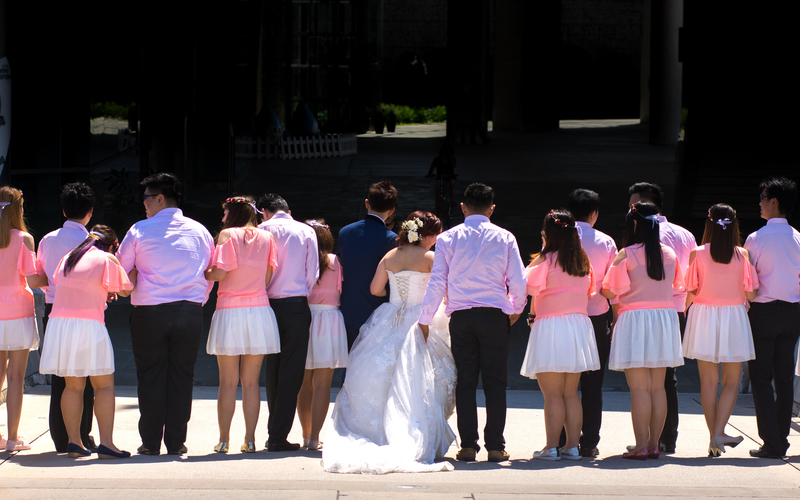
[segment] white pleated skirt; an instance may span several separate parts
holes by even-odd
[[[105,325],[98,321],[86,319],[54,317],[49,319],[47,326],[41,355],[39,372],[43,374],[51,374],[63,377],[83,377],[113,374],[115,370],[114,355],[112,345]]]
[[[620,371],[630,368],[654,368],[679,366],[684,364],[682,353],[679,321],[676,310],[672,308],[661,308],[657,309],[642,309],[625,311],[620,314],[613,330],[609,361],[609,369]]]
[[[39,345],[39,337],[36,318],[32,315],[31,317],[9,320],[0,320],[0,351],[33,350],[38,349]]]
[[[531,329],[527,348],[520,374],[535,380],[537,373],[549,372],[564,373],[578,373],[600,369],[600,363],[593,326],[588,316],[581,314],[568,314],[558,316],[542,318],[535,321]]]
[[[310,370],[321,368],[343,368],[347,366],[348,354],[347,337],[343,317],[338,306],[311,304],[309,306],[312,318],[310,331],[308,351],[305,369]]]
[[[277,321],[271,306],[223,309],[214,312],[209,332],[207,344],[207,353],[214,355],[236,356],[241,355],[259,355],[272,354],[280,352],[280,341]]]
[[[751,327],[745,305],[727,306],[711,306],[699,304],[693,304],[689,310],[683,344],[683,357],[716,363],[727,362],[742,362],[754,359],[755,355]]]

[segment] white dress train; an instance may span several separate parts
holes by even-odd
[[[410,271],[396,273],[388,272],[391,293],[390,302],[380,306],[362,327],[351,351],[344,385],[338,395],[324,440],[323,466],[327,472],[382,474],[394,472],[427,472],[453,470],[452,463],[440,461],[456,438],[446,420],[453,414],[456,371],[449,344],[448,321],[441,306],[430,327],[427,343],[417,323],[421,304],[430,274]]]

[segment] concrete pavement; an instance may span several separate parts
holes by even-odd
[[[702,497],[748,498],[799,498],[800,490],[800,436],[797,418],[790,437],[792,456],[784,460],[753,459],[747,451],[759,445],[751,396],[741,395],[727,432],[747,438],[740,446],[715,459],[707,458],[708,437],[697,394],[680,394],[681,424],[676,454],[642,462],[623,460],[620,454],[633,439],[627,392],[606,394],[600,458],[575,462],[542,462],[530,460],[533,451],[544,446],[543,398],[539,391],[509,391],[508,421],[505,434],[511,461],[498,464],[486,462],[486,451],[479,453],[477,462],[466,463],[455,461],[456,445],[452,446],[446,456],[456,469],[451,472],[374,476],[329,474],[320,467],[321,452],[271,453],[262,450],[266,435],[267,405],[263,402],[257,435],[258,452],[250,455],[238,452],[243,431],[241,408],[237,408],[232,430],[231,454],[223,455],[211,451],[217,440],[216,387],[196,387],[187,445],[189,453],[183,456],[134,456],[127,460],[72,459],[55,453],[47,428],[48,386],[34,387],[25,397],[21,432],[33,443],[33,450],[10,454],[0,452],[0,498],[84,498],[88,496],[112,498],[206,498],[401,499],[495,499],[589,497],[697,498]],[[117,387],[116,445],[134,452],[140,441],[137,430],[138,410],[135,387]],[[300,427],[296,420],[289,440],[300,441]],[[5,412],[1,412],[0,423],[5,426]],[[455,428],[455,415],[450,424]]]

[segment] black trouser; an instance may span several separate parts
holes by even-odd
[[[484,442],[487,450],[504,450],[505,441],[503,435],[506,417],[507,362],[509,350],[510,328],[509,316],[495,308],[474,308],[452,312],[450,330],[452,350],[457,370],[456,401],[458,427],[462,448],[473,448],[480,451],[478,428],[476,393],[479,373],[482,379],[486,405],[486,425],[484,429]]]
[[[140,415],[139,430],[143,446],[150,450],[160,450],[162,437],[168,452],[177,452],[186,441],[187,427],[191,414],[194,371],[203,325],[202,306],[198,303],[180,301],[156,305],[135,307],[131,315],[130,323],[133,354],[137,369],[138,395]]]
[[[66,453],[69,440],[61,409],[61,401],[65,385],[65,379],[56,375],[51,375],[51,393],[49,415],[49,423],[50,433],[57,452]],[[83,398],[83,409],[80,426],[80,435],[84,445],[88,445],[90,441],[89,436],[92,430],[93,416],[94,391],[89,378],[87,376]],[[46,304],[45,313],[43,320],[45,331],[49,316],[52,309],[52,304]]]
[[[268,423],[268,443],[276,444],[285,442],[293,424],[296,408],[298,394],[303,380],[308,347],[311,316],[306,297],[291,297],[280,299],[270,299],[270,304],[275,314],[278,324],[281,348],[281,353],[266,355],[266,378],[265,382],[269,412]]]
[[[609,357],[611,339],[607,314],[590,317],[594,330],[600,363],[599,370],[583,372],[580,379],[581,400],[583,412],[582,434],[580,438],[581,449],[587,449],[595,448],[599,442],[602,419],[603,400],[602,389],[605,370]]]
[[[667,400],[667,414],[665,424],[659,441],[665,448],[670,450],[675,448],[678,435],[679,412],[678,407],[677,378],[676,367],[667,367],[665,377],[665,388]],[[678,312],[681,340],[682,342],[686,325],[686,315],[682,312]]]
[[[794,354],[800,330],[800,304],[779,301],[764,303],[752,303],[749,312],[756,358],[748,362],[750,381],[757,421],[759,435],[763,441],[765,451],[779,455],[784,455],[789,447],[787,437],[790,431],[793,401]]]

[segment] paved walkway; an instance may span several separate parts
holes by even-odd
[[[633,439],[627,393],[607,394],[599,459],[574,462],[542,462],[530,460],[533,451],[544,446],[543,398],[538,391],[510,391],[506,435],[511,461],[499,464],[486,462],[485,450],[478,454],[478,462],[466,463],[454,461],[456,446],[451,447],[445,458],[454,465],[455,471],[423,474],[343,475],[325,473],[320,466],[321,452],[269,453],[262,448],[266,435],[267,406],[263,403],[257,435],[258,453],[245,455],[238,451],[244,426],[240,406],[233,421],[231,453],[222,456],[211,451],[217,441],[216,388],[196,387],[187,445],[189,452],[186,456],[134,456],[128,460],[73,459],[55,453],[47,427],[48,388],[39,386],[25,395],[22,430],[33,443],[33,450],[12,454],[0,453],[0,498],[45,498],[74,499],[99,498],[142,499],[208,498],[397,499],[461,499],[492,500],[530,498],[596,497],[693,498],[708,497],[741,498],[798,498],[800,491],[800,458],[796,455],[785,460],[752,459],[747,452],[759,444],[750,396],[742,395],[730,421],[729,434],[746,436],[744,443],[717,459],[707,458],[708,436],[696,394],[680,395],[681,423],[676,454],[642,462],[623,460],[619,455]],[[134,387],[118,387],[115,442],[120,448],[134,451],[140,442],[137,430],[138,408]],[[790,436],[791,454],[800,452],[800,435],[796,424]],[[300,425],[296,421],[289,440],[300,441]],[[5,412],[0,412],[0,422],[5,423]],[[93,435],[98,438],[96,424]]]

